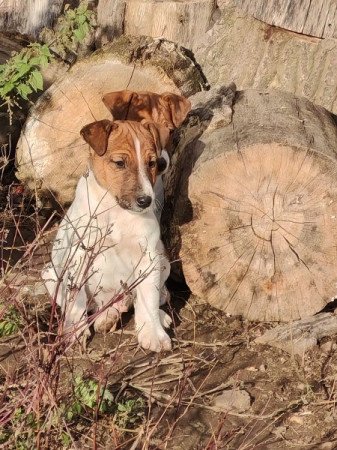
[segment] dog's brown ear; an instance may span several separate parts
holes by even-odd
[[[143,126],[149,130],[152,135],[154,139],[157,151],[158,156],[160,156],[162,150],[166,148],[169,141],[170,136],[170,132],[169,128],[166,127],[146,120],[147,119],[143,119],[141,122]]]
[[[129,109],[133,96],[136,95],[133,91],[124,90],[122,91],[108,93],[103,96],[102,100],[104,104],[112,114],[114,120],[127,120],[127,117]]]
[[[167,105],[171,113],[171,120],[174,126],[177,128],[182,124],[191,108],[191,102],[187,99],[185,97],[181,96],[171,93],[162,93],[161,97]]]
[[[101,120],[89,124],[85,126],[81,129],[80,133],[83,138],[90,146],[99,156],[103,156],[107,149],[109,136],[113,129],[117,129],[118,125],[108,120]]]

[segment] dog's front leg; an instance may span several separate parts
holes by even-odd
[[[141,347],[157,352],[171,349],[171,341],[164,329],[161,322],[159,306],[160,300],[160,269],[156,267],[152,267],[149,271],[149,273],[144,272],[144,280],[136,287],[136,297],[134,305],[135,309],[135,318],[136,328],[138,335],[138,341]]]

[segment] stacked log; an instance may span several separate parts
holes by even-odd
[[[303,96],[337,114],[337,72],[336,68],[337,52],[337,42],[334,38],[335,20],[333,15],[337,11],[333,2],[326,2],[326,7],[321,0],[313,2],[290,2],[290,0],[274,1],[256,0],[252,1],[236,0],[218,2],[221,10],[213,0],[195,0],[191,1],[171,0],[160,1],[134,0],[128,1],[120,0],[114,3],[114,11],[111,17],[111,27],[135,36],[146,35],[156,38],[163,37],[191,49],[211,85],[226,85],[234,80],[239,89],[255,88],[260,89],[281,89],[299,96]],[[275,27],[276,21],[254,12],[259,11],[272,14],[276,7],[276,3],[280,3],[279,16],[285,19],[279,25],[294,31],[309,32],[312,36],[307,36],[291,32],[285,29]],[[287,20],[296,23],[296,17],[304,23],[298,29],[286,24]],[[105,16],[104,27],[109,27],[109,16]],[[291,10],[286,6],[291,4],[297,3]],[[119,9],[117,14],[116,5],[123,5]],[[327,38],[321,40],[313,35]],[[266,24],[257,19],[266,20]],[[105,3],[109,0],[100,0]],[[268,8],[263,7],[268,3]]]
[[[156,38],[160,38],[164,37],[169,40],[176,42],[185,47],[190,48],[194,47],[197,41],[204,36],[207,31],[213,24],[213,16],[217,9],[215,0],[195,0],[171,1],[158,2],[154,0],[129,0],[126,5],[125,14],[125,33],[133,35],[148,35]]]
[[[166,209],[162,220],[163,236],[172,261],[180,260],[182,272],[192,293],[229,314],[239,314],[250,320],[291,321],[313,315],[329,302],[337,290],[337,214],[336,159],[337,137],[336,118],[317,103],[337,113],[336,72],[337,48],[336,39],[301,36],[261,22],[222,1],[222,14],[212,0],[168,1],[121,0],[109,5],[105,28],[111,26],[111,37],[125,32],[150,35],[154,38],[122,36],[89,57],[79,62],[64,76],[50,87],[31,110],[17,149],[17,174],[32,190],[47,193],[64,206],[71,201],[78,178],[85,172],[89,147],[81,140],[79,132],[84,125],[95,120],[111,118],[101,99],[104,94],[125,89],[161,93],[167,91],[190,96],[208,86],[199,64],[212,85],[224,86],[234,79],[240,92],[232,85],[197,94],[193,99],[194,109],[173,139],[176,148],[166,180]],[[164,40],[163,35],[193,49],[194,55],[175,44]],[[101,0],[99,10],[102,16],[107,0]],[[241,8],[248,4],[241,0]]]
[[[233,109],[232,121],[227,126],[218,120],[222,112],[229,117],[221,103],[208,101],[198,106],[181,133],[173,165],[166,184],[167,209],[164,225],[166,241],[172,260],[180,260],[186,281],[193,294],[230,314],[239,314],[251,320],[286,321],[299,319],[317,313],[337,292],[337,209],[336,160],[337,134],[335,118],[330,113],[306,100],[277,91],[264,92],[248,90],[237,94]]]

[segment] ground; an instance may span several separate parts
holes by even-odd
[[[42,217],[20,187],[13,184],[4,196],[11,207],[2,212],[3,276],[0,289],[0,371],[1,387],[0,424],[0,444],[7,449],[55,448],[208,450],[223,449],[337,449],[336,412],[336,382],[337,348],[332,339],[323,341],[301,358],[271,347],[256,344],[254,340],[276,324],[248,322],[238,317],[230,317],[190,294],[186,286],[170,282],[171,302],[165,309],[172,315],[174,325],[170,332],[173,340],[173,352],[157,354],[141,350],[137,345],[132,312],[126,314],[117,330],[106,335],[93,333],[86,348],[77,343],[70,347],[60,338],[61,314],[52,307],[40,281],[40,271],[49,254],[51,241],[58,223],[48,222],[49,213]],[[221,395],[225,392],[234,398],[238,392],[244,394],[245,404],[221,403]]]

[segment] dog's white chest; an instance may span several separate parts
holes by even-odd
[[[96,243],[96,256],[91,268],[92,274],[92,278],[90,282],[90,290],[100,288],[104,290],[115,291],[120,290],[122,285],[130,285],[139,278],[144,270],[144,260],[148,258],[149,254],[155,257],[155,253],[163,250],[160,248],[158,232],[156,229],[152,229],[152,234],[146,233],[146,221],[135,220],[133,221],[128,220],[122,223],[116,222],[112,227],[111,233],[107,235],[102,246],[100,242]]]

